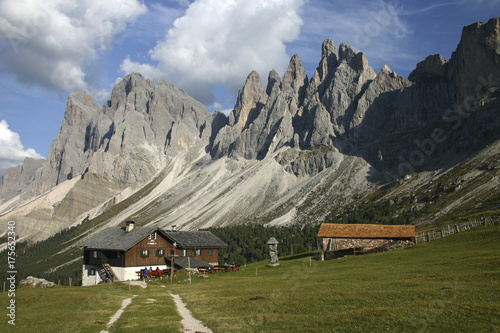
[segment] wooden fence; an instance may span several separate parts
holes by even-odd
[[[495,217],[490,217],[482,218],[466,222],[460,224],[450,225],[445,226],[440,229],[438,228],[434,228],[426,230],[416,233],[415,238],[415,243],[419,243],[432,241],[440,238],[455,234],[460,232],[469,230],[481,226],[496,225],[500,225],[500,215]]]

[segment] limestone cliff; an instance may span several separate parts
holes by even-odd
[[[271,70],[264,84],[255,70],[248,75],[229,118],[220,112],[212,114],[183,91],[162,80],[156,84],[136,73],[130,74],[114,87],[110,100],[101,107],[85,92],[70,93],[61,128],[53,142],[47,159],[43,161],[26,160],[23,165],[5,171],[0,189],[0,214],[0,233],[9,218],[19,221],[19,230],[25,237],[43,238],[63,228],[100,217],[114,226],[129,218],[145,223],[175,224],[186,229],[235,223],[303,223],[322,220],[336,206],[342,206],[376,190],[378,186],[414,173],[450,169],[462,163],[500,137],[500,56],[499,17],[464,27],[461,41],[449,61],[435,54],[420,62],[408,78],[398,75],[387,64],[376,74],[364,54],[344,42],[337,48],[331,39],[324,40],[317,69],[309,80],[298,54],[293,56],[283,77]],[[482,172],[496,172],[495,158]]]

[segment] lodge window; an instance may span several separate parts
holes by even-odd
[[[157,235],[156,232],[154,232],[148,236],[148,239],[151,241],[155,241],[157,239]]]
[[[181,256],[187,256],[188,254],[186,249],[182,249],[184,250],[181,250]]]
[[[149,250],[145,249],[143,249],[142,251],[141,249],[140,256],[143,258],[145,258],[149,257]]]
[[[208,249],[208,255],[211,256],[213,255],[213,249]]]
[[[175,254],[175,250],[170,250],[170,256],[174,256]]]
[[[96,274],[96,270],[92,268],[93,269],[89,269],[89,271],[88,275],[91,276],[95,276]]]
[[[98,258],[98,251],[93,251],[93,258],[96,259]]]
[[[164,249],[159,249],[157,250],[156,251],[156,255],[157,257],[161,257],[164,256],[165,252],[164,253]]]
[[[200,249],[195,249],[193,252],[194,255],[197,256],[201,256],[202,250]]]

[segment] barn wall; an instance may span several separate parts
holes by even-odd
[[[388,239],[360,239],[338,238],[328,238],[327,245],[328,246],[329,241],[333,242],[333,249],[331,245],[328,250],[334,250],[334,251],[352,248],[358,248],[367,249],[379,247],[385,245],[393,240]]]
[[[377,249],[386,247],[390,248],[394,248],[404,246],[413,242],[408,239],[366,239],[344,238],[323,238],[323,259],[330,259],[338,256],[332,252],[334,251],[340,251],[350,249],[356,249],[356,251],[360,250],[364,252],[369,252]]]

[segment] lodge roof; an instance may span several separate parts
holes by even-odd
[[[113,227],[105,229],[81,243],[79,246],[91,249],[126,251],[143,240],[155,231],[163,235],[168,240],[178,248],[214,248],[227,247],[228,245],[208,231],[186,231],[170,232],[161,230],[154,226],[147,226],[143,227],[136,227],[129,232],[125,232],[125,228]]]
[[[410,238],[415,237],[415,226],[407,225],[388,225],[366,224],[339,224],[323,223],[320,227],[317,237],[326,238]]]
[[[174,232],[164,231],[163,233],[171,240],[177,244],[179,248],[217,248],[226,247],[229,246],[209,231],[178,231]]]
[[[129,232],[126,232],[124,228],[115,227],[107,228],[81,243],[79,246],[94,249],[117,250],[125,251],[131,248],[155,231],[160,231],[154,226],[147,227],[136,227]]]

